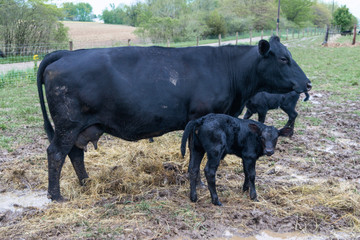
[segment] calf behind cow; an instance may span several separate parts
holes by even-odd
[[[209,114],[201,118],[189,122],[186,127],[182,139],[181,148],[181,152],[184,157],[187,139],[189,138],[190,160],[189,164],[190,186],[190,201],[197,202],[196,184],[199,173],[200,164],[205,153],[207,153],[208,161],[204,170],[213,205],[222,205],[218,198],[216,190],[215,179],[216,172],[220,162],[227,154],[233,154],[242,158],[245,177],[243,187],[243,191],[250,190],[250,198],[257,201],[257,196],[255,188],[255,168],[256,160],[261,156],[265,155],[269,156],[273,154],[279,136],[289,136],[292,129],[288,127],[278,130],[274,127],[265,125],[256,121],[239,119],[223,114]]]
[[[285,126],[285,127],[289,127],[294,128],[295,120],[298,114],[295,109],[297,103],[300,96],[300,94],[294,91],[284,94],[276,94],[265,92],[259,92],[249,100],[246,104],[247,111],[244,116],[244,119],[249,119],[253,114],[258,113],[258,121],[264,124],[268,110],[280,108],[287,114],[289,118]],[[305,97],[304,101],[307,101],[309,98],[309,93],[305,92],[306,97]]]

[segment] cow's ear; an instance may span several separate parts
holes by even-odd
[[[248,124],[248,125],[251,131],[256,134],[259,135],[261,135],[261,131],[259,127],[255,124],[251,123]]]
[[[270,43],[268,41],[264,40],[260,40],[258,44],[258,50],[260,54],[260,55],[265,56],[267,56],[270,50]]]
[[[294,131],[293,132],[293,128],[289,127],[285,127],[279,130],[279,136],[289,137],[293,135]]]

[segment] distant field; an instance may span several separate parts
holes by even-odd
[[[136,43],[140,41],[134,33],[133,33],[136,28],[131,26],[117,25],[107,24],[92,22],[77,22],[63,21],[64,25],[69,28],[69,37],[71,41],[73,41],[74,47],[75,49],[82,48],[99,47],[108,46],[123,45],[127,44],[129,38],[131,42]]]

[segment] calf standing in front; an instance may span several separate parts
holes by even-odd
[[[268,110],[280,108],[288,115],[288,120],[285,127],[290,127],[294,129],[295,120],[298,114],[295,109],[297,103],[300,96],[300,94],[294,91],[284,94],[277,94],[265,92],[259,92],[249,100],[246,104],[247,111],[244,116],[244,119],[249,119],[253,114],[258,113],[258,121],[264,124]],[[304,101],[308,100],[310,96],[306,91]]]
[[[228,154],[233,154],[242,158],[245,177],[243,188],[244,192],[250,189],[250,199],[257,201],[257,196],[255,188],[255,167],[256,161],[259,157],[264,155],[271,156],[274,152],[275,147],[279,136],[289,136],[292,129],[288,127],[278,130],[274,127],[265,125],[256,121],[239,119],[223,114],[209,114],[196,120],[190,121],[185,128],[181,145],[181,152],[184,157],[187,139],[189,138],[190,160],[189,164],[190,186],[190,199],[193,203],[197,201],[196,185],[199,174],[200,164],[206,151],[208,160],[204,170],[213,204],[221,206],[216,190],[215,179],[217,169],[221,160]]]

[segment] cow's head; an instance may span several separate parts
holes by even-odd
[[[305,92],[311,90],[311,83],[305,74],[292,57],[291,53],[288,50],[280,41],[278,37],[274,36],[271,37],[269,42],[265,40],[261,40],[258,44],[258,51],[260,55],[260,60],[257,69],[257,73],[260,78],[260,82],[262,90],[275,93],[284,93],[289,92],[294,90],[299,93]]]
[[[250,130],[259,136],[260,138],[263,149],[263,154],[269,156],[273,155],[274,153],[277,142],[279,136],[286,136],[288,137],[292,135],[293,131],[293,129],[289,127],[285,127],[278,131],[275,127],[271,126],[267,126],[262,129],[261,129],[255,124],[250,123],[248,126],[249,126]]]

